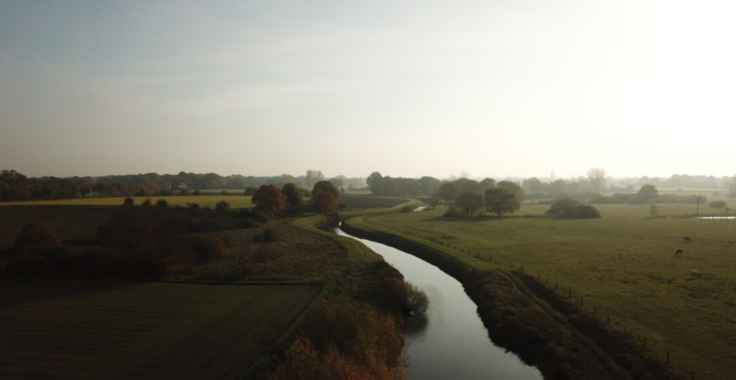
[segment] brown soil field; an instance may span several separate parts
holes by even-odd
[[[235,285],[70,281],[0,281],[0,379],[186,379],[237,378],[266,350],[275,343],[321,290],[321,286],[277,285]]]
[[[58,237],[66,242],[80,241],[94,239],[97,227],[108,219],[111,212],[111,208],[76,207],[60,206],[15,206],[13,207],[0,207],[0,249],[6,249],[12,247],[15,238],[25,224],[35,220],[44,221]]]

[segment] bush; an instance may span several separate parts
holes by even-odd
[[[415,207],[410,205],[406,205],[402,207],[401,207],[400,211],[404,213],[412,212],[415,208]]]
[[[555,202],[546,213],[549,214],[556,215],[563,218],[573,218],[577,219],[592,218],[601,218],[600,213],[594,206],[581,204],[577,201],[569,198],[561,199]]]
[[[192,248],[197,256],[202,260],[209,260],[222,258],[227,256],[231,253],[226,247],[222,239],[214,235],[198,234],[194,234],[190,236]]]
[[[130,207],[134,206],[134,202],[133,198],[128,197],[124,199],[123,207]]]
[[[267,227],[255,234],[253,238],[255,242],[273,242],[281,240],[277,231],[271,227]]]
[[[156,203],[156,207],[163,208],[168,208],[168,202],[164,199],[159,199]]]
[[[229,203],[223,200],[222,200],[216,204],[216,206],[215,210],[219,213],[224,215],[228,215],[230,212],[230,208]]]
[[[56,245],[61,243],[60,239],[55,235],[43,221],[33,221],[30,223],[25,225],[18,235],[16,237],[14,244],[15,247],[43,246]]]
[[[710,203],[710,207],[720,209],[726,208],[727,205],[725,201],[714,201]]]

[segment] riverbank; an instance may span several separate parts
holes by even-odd
[[[386,244],[412,254],[438,267],[463,284],[466,292],[478,307],[478,312],[494,343],[515,353],[528,364],[537,366],[546,379],[679,379],[683,378],[667,365],[652,357],[629,336],[608,328],[603,322],[558,296],[538,280],[521,272],[507,270],[500,267],[490,270],[481,270],[462,260],[443,251],[441,247],[401,237],[374,227],[361,218],[355,218],[343,223],[343,230],[353,235]]]

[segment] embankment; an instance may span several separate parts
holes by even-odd
[[[450,254],[415,241],[384,232],[371,229],[363,225],[359,228],[349,222],[343,222],[342,229],[355,236],[372,240],[391,246],[416,256],[436,266],[462,283],[466,292],[478,307],[478,312],[494,343],[515,353],[524,361],[539,368],[546,379],[590,379],[655,380],[683,379],[682,375],[669,366],[649,356],[644,348],[626,334],[608,328],[606,324],[594,316],[578,308],[534,278],[519,272],[506,271],[500,268],[493,270],[480,270]]]

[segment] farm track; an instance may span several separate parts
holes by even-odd
[[[120,283],[115,286],[104,282],[101,290],[88,291],[100,283],[92,281],[0,281],[0,333],[4,337],[0,342],[0,379],[96,379],[100,378],[139,379],[189,379],[218,378],[240,375],[259,356],[276,341],[321,290],[320,286],[222,285],[159,283]],[[20,302],[11,294],[19,289],[36,294],[29,294],[28,302]]]

